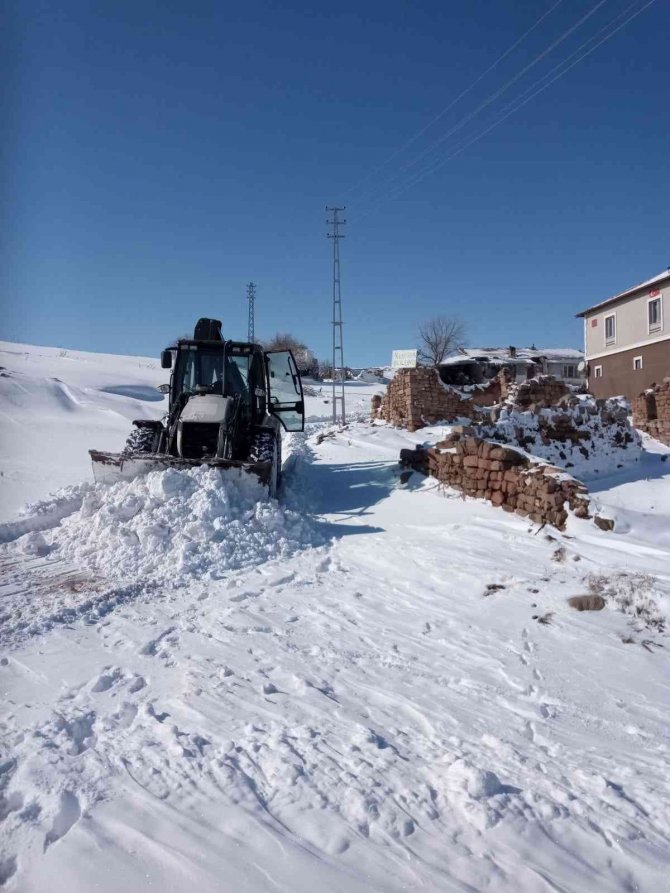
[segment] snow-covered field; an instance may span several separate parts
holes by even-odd
[[[309,431],[287,438],[285,483],[279,503],[269,502],[249,479],[206,471],[162,473],[112,488],[92,485],[87,449],[120,449],[133,417],[162,415],[165,405],[154,387],[166,380],[158,362],[0,343],[1,452],[0,677],[3,692],[0,773],[0,884],[13,891],[310,891],[661,891],[670,873],[670,812],[667,621],[670,583],[670,450],[647,440],[639,466],[589,485],[604,514],[617,519],[614,534],[573,518],[563,535],[477,501],[463,499],[416,475],[402,480],[396,463],[400,448],[443,436],[444,426],[409,434],[363,420],[375,384],[350,383],[347,408],[362,417],[340,432],[328,429],[328,391],[308,397]],[[581,594],[603,595],[607,603],[599,612],[574,612],[566,599]],[[35,502],[19,520],[19,507]]]

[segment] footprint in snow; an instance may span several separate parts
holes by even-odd
[[[294,581],[297,575],[293,572],[270,582],[270,586],[275,587],[285,585]]]
[[[60,800],[59,809],[54,818],[51,830],[47,833],[44,843],[44,851],[46,851],[50,845],[65,836],[81,816],[81,809],[79,801],[73,793],[66,791],[61,794]]]
[[[229,600],[231,602],[241,602],[250,599],[258,598],[261,593],[259,592],[252,592],[247,591],[231,596]]]
[[[124,702],[116,713],[112,717],[112,719],[118,729],[122,729],[129,728],[133,723],[138,713],[138,709],[136,705],[130,702]]]
[[[0,859],[0,886],[2,886],[16,873],[17,867],[17,862],[16,857],[12,856],[5,859]]]
[[[144,678],[140,675],[136,675],[131,681],[128,686],[128,691],[131,693],[135,693],[141,690],[146,686],[146,682]]]
[[[109,690],[122,678],[123,674],[121,669],[117,667],[106,667],[104,672],[98,677],[91,687],[91,691],[94,693],[101,693]]]
[[[161,644],[165,640],[173,646],[178,644],[178,636],[174,635],[176,627],[173,626],[166,629],[156,637],[148,642],[140,649],[139,653],[145,656],[154,657],[159,653]]]

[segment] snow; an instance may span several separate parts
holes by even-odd
[[[279,502],[267,499],[250,478],[210,471],[162,472],[108,488],[93,485],[85,450],[90,446],[120,447],[137,407],[160,414],[160,404],[100,388],[156,386],[164,373],[138,358],[73,356],[27,347],[0,360],[12,376],[0,379],[3,417],[3,494],[34,501],[22,516],[5,506],[0,551],[2,742],[0,785],[0,880],[8,891],[240,891],[510,891],[661,891],[670,872],[670,729],[667,717],[667,620],[670,601],[670,451],[647,438],[639,463],[590,484],[594,500],[617,521],[611,534],[571,517],[565,534],[534,527],[481,501],[465,499],[418,475],[402,476],[396,462],[400,448],[441,440],[450,428],[441,425],[410,433],[361,418],[375,387],[353,382],[346,386],[352,421],[344,430],[330,425],[327,388],[306,400],[314,422],[305,434],[286,437],[285,484]],[[599,591],[607,601],[603,611],[578,613],[566,604],[570,596]],[[27,476],[25,438],[41,441],[44,464]],[[63,468],[43,447],[52,443],[65,447],[78,454]],[[49,384],[54,375],[75,399],[60,400]]]
[[[582,350],[571,348],[530,348],[516,347],[514,356],[511,356],[510,348],[462,348],[455,354],[444,359],[439,365],[458,365],[471,360],[480,359],[495,363],[500,362],[510,365],[520,364],[525,365],[539,358],[543,358],[549,361],[568,360],[579,361],[585,357]]]
[[[167,409],[167,399],[155,389],[169,380],[169,373],[161,369],[158,359],[116,356],[0,342],[0,364],[10,374],[0,378],[0,411],[3,421],[0,437],[0,478],[3,490],[0,521],[13,517],[24,503],[43,497],[50,491],[90,478],[88,449],[117,450],[122,448],[134,418],[159,419]]]
[[[201,467],[188,470],[167,469],[109,486],[99,484],[84,491],[79,508],[66,517],[61,504],[72,505],[72,490],[65,490],[54,499],[59,509],[54,515],[63,519],[47,538],[41,533],[31,532],[17,539],[15,548],[27,554],[49,554],[104,576],[109,581],[183,582],[192,579],[219,579],[231,570],[278,558],[288,558],[298,549],[323,542],[299,513],[267,500],[264,489],[256,478],[238,470],[225,471]]]
[[[530,458],[536,457],[564,469],[569,469],[571,476],[588,483],[600,477],[610,477],[618,471],[639,463],[643,455],[641,435],[628,424],[626,400],[616,398],[598,402],[591,395],[574,395],[572,404],[564,403],[560,408],[548,407],[537,410],[521,410],[511,401],[504,405],[498,419],[494,422],[480,424],[477,429],[479,436],[512,445],[516,448],[526,446]],[[565,417],[569,419],[579,436],[561,441],[543,437],[543,425],[549,428],[560,423]]]

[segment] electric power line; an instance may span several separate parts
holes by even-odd
[[[511,103],[503,108],[509,110],[472,138],[461,143],[451,154],[432,163],[416,173],[407,181],[394,189],[375,203],[375,207],[385,199],[394,199],[454,158],[461,154],[464,150],[478,141],[556,81],[613,36],[627,24],[642,13],[646,8],[653,4],[656,0],[648,0],[639,9],[610,31],[588,50],[582,53],[571,64],[564,67],[569,60],[585,46],[592,42],[598,35],[611,26],[614,22],[631,9],[632,4],[579,48],[532,85]],[[558,68],[563,69],[541,86],[537,86]],[[367,213],[361,216],[366,217]]]
[[[395,158],[402,153],[441,119],[485,77],[492,71],[520,45],[564,0],[558,0],[551,7],[536,20],[534,24],[468,86],[424,126],[389,156],[378,166],[347,189],[344,194],[346,196],[352,193],[382,170]]]
[[[454,134],[460,130],[482,111],[490,105],[559,45],[602,7],[609,0],[598,0],[598,2],[555,40],[550,43],[546,48],[497,90],[492,93],[472,111],[466,115],[442,135],[422,150],[413,158],[403,164],[380,184],[383,188],[384,184],[389,185],[407,170],[417,165],[419,161],[438,147]],[[364,192],[361,200],[365,201],[374,196],[376,190],[372,189],[367,196]]]

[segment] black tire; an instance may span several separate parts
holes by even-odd
[[[135,427],[130,433],[127,439],[123,450],[123,454],[128,455],[132,453],[150,453],[153,451],[155,435],[155,430],[150,427],[145,427],[139,428]]]
[[[281,434],[268,429],[255,432],[252,436],[249,453],[249,461],[253,463],[259,462],[270,461],[272,465],[268,487],[270,497],[276,498],[281,482]]]

